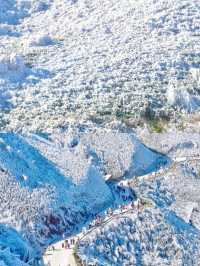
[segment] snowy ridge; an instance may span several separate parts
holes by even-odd
[[[127,181],[134,191],[138,198],[131,209],[124,212],[119,210],[117,217],[111,216],[108,223],[103,223],[99,226],[88,232],[78,244],[78,254],[83,262],[101,265],[143,265],[147,266],[152,265],[152,260],[156,265],[186,265],[199,266],[199,260],[200,243],[199,224],[199,170],[198,166],[200,159],[198,146],[199,140],[199,134],[193,134],[185,132],[179,135],[169,142],[171,131],[159,134],[160,139],[167,142],[169,146],[164,146],[156,140],[154,144],[154,137],[148,134],[145,136],[143,131],[143,141],[151,139],[151,145],[155,147],[157,143],[163,148],[170,150],[170,155],[177,159],[168,167],[155,173],[131,179]],[[180,162],[178,158],[184,158]],[[139,199],[140,204],[136,203]],[[186,140],[191,139],[187,143]]]
[[[150,172],[154,170],[156,164],[159,164],[159,160],[164,160],[164,155],[153,152],[142,144],[135,134],[131,133],[124,133],[114,129],[104,129],[100,127],[86,126],[83,130],[81,125],[77,126],[72,126],[64,133],[52,134],[50,138],[44,141],[41,139],[35,138],[35,135],[31,135],[27,138],[30,144],[34,146],[41,151],[42,154],[57,165],[65,175],[72,176],[78,178],[82,175],[90,163],[90,159],[92,158],[92,162],[102,171],[106,174],[111,174],[112,178],[120,179],[121,177],[125,177],[144,174],[146,172]],[[76,167],[77,161],[79,161],[79,168]],[[170,161],[166,157],[166,163]],[[69,161],[64,158],[70,158]]]

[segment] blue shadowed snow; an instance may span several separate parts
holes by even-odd
[[[48,1],[44,2],[45,1],[36,1],[31,3],[31,1],[26,1],[6,0],[1,0],[0,3],[0,23],[5,23],[9,25],[18,25],[21,21],[23,19],[26,17],[31,15],[30,11],[35,12],[43,12],[47,10],[49,6],[49,5]]]
[[[10,252],[17,256],[22,260],[25,262],[29,261],[33,256],[34,252],[28,243],[27,244],[18,233],[13,229],[3,224],[0,224],[0,249],[3,250],[9,248]],[[0,259],[2,259],[2,254],[0,251]]]
[[[136,262],[136,266],[140,266],[144,265],[142,263],[142,254],[141,243],[138,241],[134,241],[135,253]]]
[[[0,144],[0,164],[11,173],[11,175],[15,176],[20,182],[23,185],[29,186],[31,188],[46,184],[52,185],[57,187],[61,187],[60,184],[62,184],[63,189],[68,188],[70,184],[72,184],[70,179],[61,174],[54,164],[50,162],[44,157],[38,151],[25,141],[25,139],[16,134],[12,133],[0,133],[0,137],[2,140]],[[24,180],[23,176],[27,176],[27,180]]]
[[[169,223],[176,228],[176,230],[179,234],[182,231],[186,231],[188,234],[189,236],[189,234],[196,235],[200,233],[199,230],[198,230],[190,224],[186,223],[184,220],[177,216],[175,212],[171,211],[165,213],[165,218],[168,222]]]
[[[180,245],[186,250],[188,250],[188,252],[183,254],[183,261],[184,265],[196,265],[196,260],[194,255],[198,253],[198,248],[199,234],[200,232],[194,227],[190,224],[187,223],[182,219],[176,215],[174,211],[170,211],[165,213],[165,218],[168,223],[173,227],[176,235],[177,235],[177,239]],[[186,237],[182,238],[183,232]]]
[[[148,196],[152,199],[159,208],[165,208],[169,206],[175,201],[175,197],[166,189],[161,188],[161,182],[160,180],[156,180],[155,184],[157,185],[153,191],[148,192]]]
[[[3,36],[18,37],[22,36],[21,35],[19,32],[13,31],[9,29],[2,27],[0,27],[0,37]]]
[[[170,164],[171,162],[170,158],[147,147],[138,140],[134,134],[130,134],[132,141],[136,147],[130,168],[125,172],[124,178],[131,178],[134,176],[139,176],[154,172],[158,170],[162,167],[164,167]]]

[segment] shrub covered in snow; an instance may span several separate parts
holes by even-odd
[[[1,55],[0,60],[0,77],[3,76],[6,78],[14,78],[18,79],[22,78],[25,74],[26,69],[23,57],[19,55],[15,54],[10,54],[12,55]]]
[[[29,44],[31,46],[45,46],[52,45],[54,42],[52,38],[48,35],[44,34],[40,34],[33,37],[30,37]]]
[[[171,105],[180,109],[183,109],[188,112],[192,112],[196,110],[200,107],[200,99],[199,95],[195,95],[191,92],[189,92],[189,88],[192,88],[193,84],[193,81],[191,81],[190,84],[184,84],[170,85],[167,91],[167,95],[168,103]],[[198,77],[197,75],[196,80]]]
[[[137,215],[134,210],[132,214],[122,215],[112,220],[102,227],[95,229],[81,240],[78,246],[78,253],[83,261],[84,261],[88,264],[93,263],[98,266],[103,265],[141,265],[148,266],[152,265],[156,266],[173,265],[198,265],[198,253],[193,252],[195,241],[198,241],[199,246],[199,240],[189,240],[183,231],[176,234],[175,228],[171,227],[165,219],[161,212],[153,208],[148,208]]]
[[[21,237],[19,233],[18,233],[13,229],[6,225],[2,224],[0,226],[0,265],[4,266],[14,266],[12,265],[19,266],[34,265],[34,262],[36,254],[32,248],[31,249],[30,243]]]

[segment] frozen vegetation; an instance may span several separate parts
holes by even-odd
[[[36,255],[34,251],[31,246],[27,243],[27,241],[20,236],[17,232],[8,226],[1,223],[0,228],[0,265],[3,266],[11,265],[20,266],[27,266],[31,264],[29,263],[34,263],[34,256]]]
[[[130,266],[139,265],[149,266],[152,265],[158,266],[171,265],[177,266],[182,265],[198,265],[199,247],[200,240],[195,231],[190,228],[187,231],[170,221],[157,209],[152,207],[148,207],[143,211],[138,213],[135,211],[114,219],[101,228],[97,229],[80,241],[78,249],[82,260],[86,261],[86,265],[92,264],[95,265],[132,265]],[[178,218],[176,222],[181,224]]]
[[[10,0],[0,2],[0,51],[4,59],[0,59],[0,69],[1,125],[1,129],[17,129],[42,130],[49,131],[56,127],[62,127],[72,120],[91,120],[96,122],[109,121],[115,118],[127,121],[133,125],[140,121],[139,117],[151,118],[157,116],[166,119],[174,117],[174,112],[178,116],[185,112],[193,112],[198,110],[200,102],[199,91],[200,74],[199,69],[199,27],[200,23],[199,12],[200,8],[199,1],[194,0],[174,1],[157,0],[121,1],[105,0],[101,1],[39,0]],[[16,62],[10,59],[10,53],[14,53],[16,58],[23,58],[26,68],[26,75],[20,82],[15,78]],[[19,75],[23,75],[24,68],[21,60],[17,62]]]
[[[154,170],[155,166],[163,156],[155,153],[150,150],[142,144],[134,133],[121,132],[115,129],[104,129],[96,127],[93,125],[82,125],[76,126],[74,125],[69,127],[67,131],[63,133],[58,132],[50,135],[49,139],[45,141],[37,135],[31,135],[28,137],[28,141],[42,152],[42,154],[50,160],[57,164],[64,174],[78,179],[85,174],[84,173],[92,162],[105,174],[110,174],[112,178],[119,179],[123,177],[130,177],[134,175],[140,175]],[[79,160],[79,167],[76,166]],[[66,160],[66,158],[70,158],[70,160]]]
[[[154,143],[154,134],[149,134],[142,132],[143,140],[148,142],[151,138],[151,146],[164,149],[174,161],[169,167],[162,168],[158,171],[142,177],[133,178],[129,181],[133,189],[136,196],[145,202],[140,207],[136,207],[124,214],[119,212],[117,217],[91,231],[79,242],[77,252],[80,258],[88,265],[92,264],[99,265],[142,265],[146,266],[155,265],[172,265],[176,266],[181,265],[199,266],[200,239],[199,230],[200,230],[199,219],[200,208],[199,207],[199,185],[200,172],[199,163],[200,159],[199,148],[199,134],[195,134],[179,132],[174,130],[172,134],[178,137],[172,139],[171,132],[166,132],[162,134],[157,134],[158,138]]]
[[[123,214],[103,225],[96,228],[79,243],[77,252],[83,260],[101,265],[176,266],[199,266],[200,214],[200,198],[199,194],[200,178],[200,118],[199,114],[200,100],[200,0],[132,0],[0,0],[0,266],[40,266],[42,254],[49,244],[61,239],[78,233],[100,213],[106,214],[110,208],[119,212],[122,203],[141,199],[145,199],[146,205],[139,209]],[[132,197],[122,199],[116,195],[115,188],[122,180],[130,182],[129,187]],[[128,188],[120,188],[124,192]]]
[[[58,132],[47,136],[35,134],[27,134],[23,136],[13,133],[0,133],[0,164],[1,168],[0,181],[1,200],[0,207],[0,222],[8,225],[15,229],[26,238],[28,242],[35,250],[37,256],[40,256],[42,250],[51,242],[62,237],[77,232],[81,226],[99,212],[112,205],[114,200],[111,187],[106,184],[105,179],[108,174],[115,179],[131,176],[134,174],[140,175],[154,170],[162,159],[165,164],[169,160],[162,155],[151,151],[138,140],[134,133],[121,133],[115,130],[97,128],[82,125],[78,127],[71,127],[65,132]],[[142,154],[144,155],[144,159],[141,164]]]
[[[154,142],[154,133],[138,132],[144,143],[151,138],[151,145],[164,152],[169,156],[164,156],[149,149],[141,142],[134,132],[122,128],[117,130],[86,125],[72,125],[64,131],[57,130],[52,134],[28,134],[0,133],[0,145],[1,185],[0,222],[13,228],[25,238],[25,243],[35,249],[34,253],[30,253],[30,258],[35,259],[41,256],[41,252],[52,242],[69,235],[76,233],[98,213],[104,211],[110,207],[118,209],[121,202],[116,196],[114,186],[105,182],[108,177],[117,181],[123,178],[130,180],[134,195],[147,199],[148,204],[141,211],[134,210],[125,217],[120,214],[116,221],[112,221],[104,227],[94,231],[87,241],[81,241],[80,245],[79,254],[83,260],[96,261],[100,265],[122,265],[129,261],[130,265],[140,264],[147,265],[154,259],[155,265],[198,265],[199,239],[199,172],[198,163],[191,158],[199,158],[199,133],[176,133],[178,137],[169,142],[171,131],[158,134],[164,142],[159,142],[160,148]],[[189,159],[179,163],[177,158],[185,158]],[[156,170],[157,176],[153,175]],[[186,142],[188,138],[192,140]]]

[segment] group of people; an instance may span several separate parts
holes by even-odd
[[[145,205],[145,201],[141,199],[136,199],[136,194],[134,194],[134,190],[133,190],[130,182],[124,183],[123,181],[119,183],[114,185],[113,191],[118,195],[116,198],[116,205],[117,211],[115,211],[115,207],[113,208],[108,208],[104,214],[94,214],[94,218],[92,222],[89,224],[87,228],[83,228],[83,232],[82,230],[83,235],[87,234],[88,230],[90,230],[93,228],[100,226],[108,220],[117,215],[120,213],[122,213],[132,209],[138,210],[143,206]],[[61,248],[64,249],[68,249],[72,248],[81,240],[78,236],[76,240],[76,238],[65,239],[65,240],[61,242]],[[56,247],[52,246],[51,245],[51,250],[54,251]]]
[[[69,240],[67,239],[63,241],[65,242],[62,242],[62,248],[66,249],[70,249],[72,246],[73,248],[76,243],[76,240],[73,238],[70,239]]]
[[[65,239],[65,240],[61,242],[61,248],[64,249],[69,249],[74,247],[77,241],[79,241],[79,237],[76,241],[75,238],[70,238],[72,239]],[[53,251],[53,253],[56,249],[54,245],[51,245],[48,249],[49,251]]]

